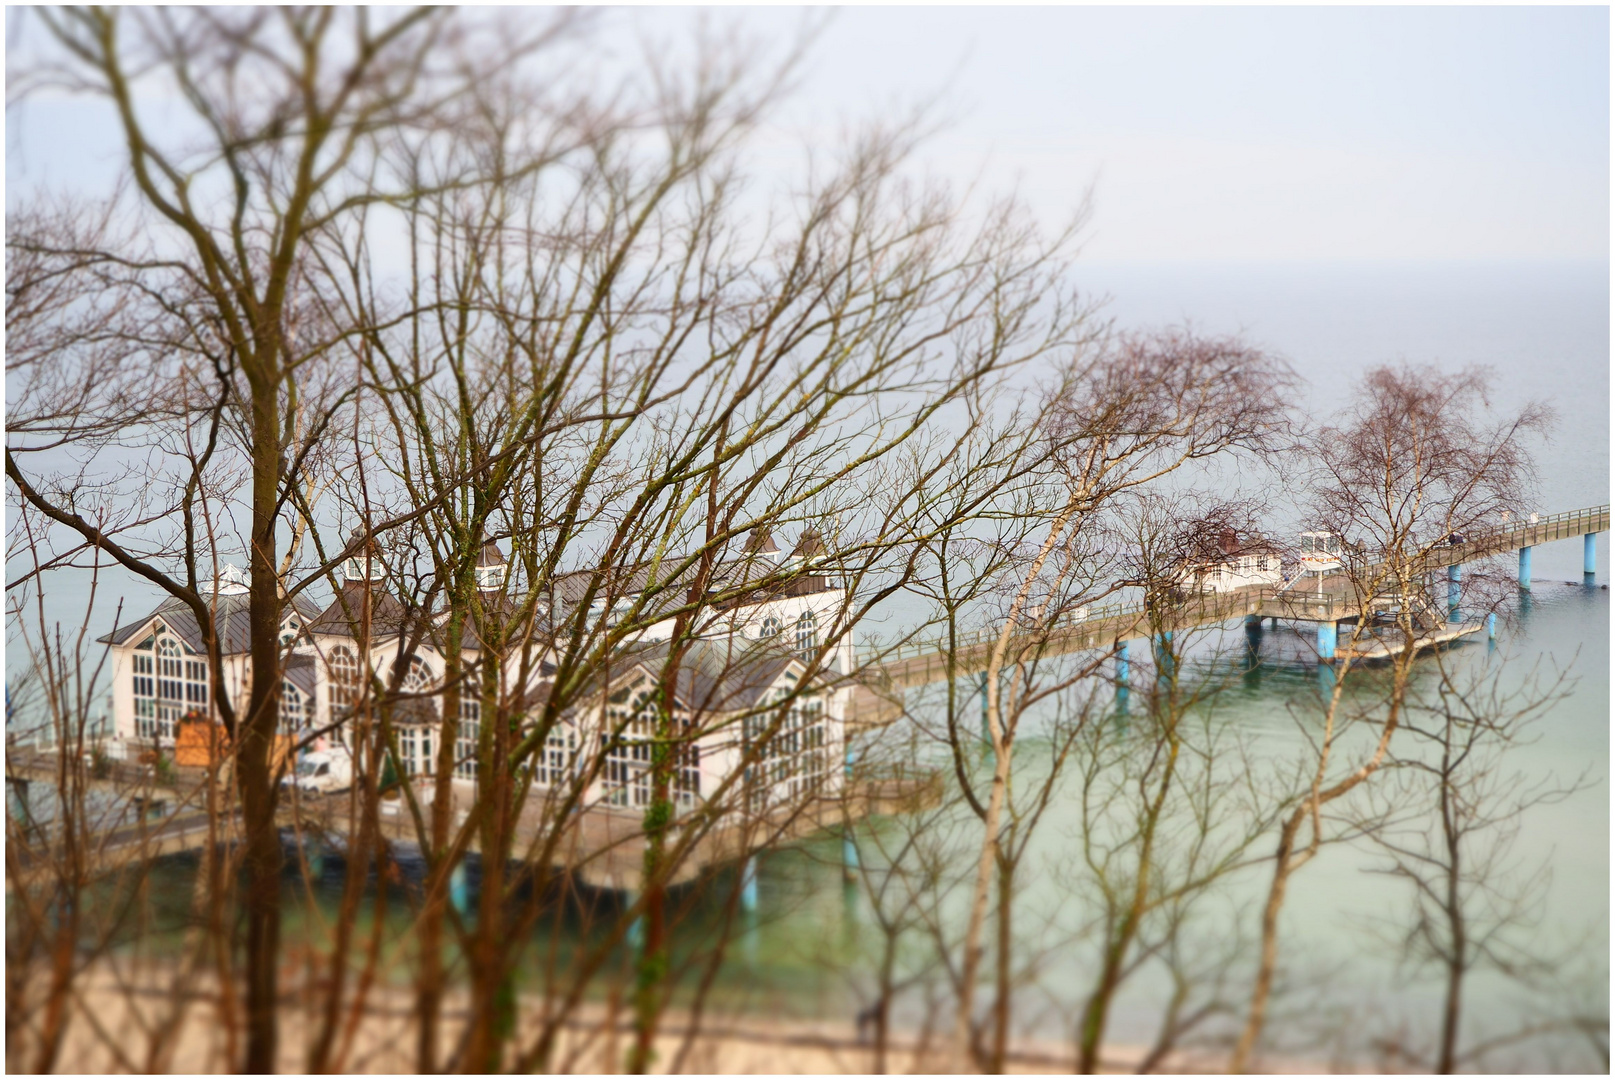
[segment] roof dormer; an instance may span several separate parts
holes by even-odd
[[[249,592],[246,574],[229,562],[225,562],[221,566],[210,587],[206,586],[202,588],[203,595],[245,595]]]
[[[344,563],[344,578],[346,582],[381,582],[385,575],[385,567],[380,556],[380,550],[374,539],[358,530],[349,536],[348,547],[357,549]]]
[[[484,544],[478,558],[476,571],[478,591],[491,592],[500,590],[505,584],[508,568],[508,564],[497,543],[490,541]]]

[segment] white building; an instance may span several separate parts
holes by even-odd
[[[709,794],[738,765],[743,746],[779,723],[760,764],[745,779],[748,798],[770,801],[822,785],[836,787],[850,689],[837,675],[852,670],[851,640],[828,652],[814,676],[807,673],[845,596],[823,574],[802,574],[770,584],[769,575],[801,568],[823,553],[818,535],[810,529],[783,560],[768,537],[754,538],[742,555],[714,566],[700,633],[680,663],[672,710],[674,724],[694,733],[679,771],[678,800],[685,808]],[[300,598],[288,604],[283,623],[282,733],[300,735],[333,727],[340,739],[342,716],[404,667],[392,713],[400,769],[409,776],[431,776],[437,767],[442,677],[441,620],[410,611],[386,587],[382,561],[373,547],[346,562],[340,593],[322,610]],[[606,768],[588,794],[589,802],[641,807],[648,797],[654,714],[646,709],[665,665],[671,618],[635,636],[612,663],[609,686],[585,696],[556,724],[535,764],[535,781],[543,787],[558,784],[595,751],[606,754]],[[172,749],[179,719],[218,718],[210,700],[207,654],[195,618],[182,602],[171,600],[111,633],[115,735],[129,747]],[[210,596],[223,642],[226,687],[234,702],[246,702],[249,685],[247,594],[239,575],[228,567]],[[476,694],[461,694],[455,782],[472,783],[481,716]],[[654,574],[640,568],[608,580],[616,613],[655,603]],[[569,574],[557,579],[545,615],[558,626],[586,600],[593,574]],[[488,544],[479,558],[478,583],[488,607],[503,607],[506,564],[496,545]],[[549,665],[540,657],[525,692],[512,695],[534,707],[547,697]],[[462,669],[473,670],[480,655],[476,635],[467,633]],[[805,679],[811,684],[779,712],[771,703],[785,700]],[[682,582],[659,586],[681,597],[688,591]]]

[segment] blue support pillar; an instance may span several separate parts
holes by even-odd
[[[1158,680],[1170,680],[1175,672],[1175,659],[1171,650],[1172,644],[1172,631],[1164,631],[1155,640],[1154,645],[1155,657],[1157,668]]]
[[[1448,566],[1448,622],[1455,622],[1459,620],[1461,591],[1462,567],[1459,563]]]
[[[1331,664],[1318,664],[1317,673],[1320,695],[1325,699],[1329,699],[1332,695],[1335,687],[1337,675],[1335,665]]]
[[[1584,537],[1584,576],[1589,579],[1593,578],[1596,573],[1596,533],[1586,533]]]
[[[1497,617],[1495,613],[1487,615],[1486,624],[1487,634],[1489,640],[1495,640],[1496,634],[1496,627]]]
[[[1118,712],[1124,713],[1128,711],[1130,666],[1129,662],[1129,648],[1127,640],[1123,640],[1118,643],[1118,650],[1116,660],[1117,704]]]
[[[1335,658],[1338,632],[1336,624],[1331,620],[1318,623],[1317,644],[1318,658],[1320,663],[1332,663]]]
[[[466,865],[463,859],[451,870],[449,885],[450,900],[455,910],[463,915],[468,912],[470,905]]]
[[[1519,559],[1518,582],[1520,589],[1527,591],[1531,590],[1531,547],[1527,546],[1519,549]]]
[[[758,894],[756,856],[751,856],[743,860],[740,901],[742,910],[748,913],[755,913],[758,908]]]

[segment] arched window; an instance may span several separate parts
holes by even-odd
[[[783,631],[783,623],[778,617],[770,615],[763,620],[759,636],[762,640],[779,636]]]
[[[327,668],[330,684],[330,702],[332,709],[351,709],[360,698],[361,672],[358,659],[352,651],[342,644],[332,648],[327,659]]]
[[[282,680],[279,707],[280,730],[282,735],[294,736],[300,733],[305,726],[306,714],[303,694],[297,687],[287,680]]]
[[[429,688],[434,683],[434,677],[429,666],[419,656],[411,656],[407,670],[400,687],[402,693],[419,693]]]
[[[804,611],[796,622],[796,655],[805,662],[810,660],[817,651],[817,626],[816,617],[812,611]]]

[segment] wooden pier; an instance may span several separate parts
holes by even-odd
[[[1014,634],[1012,653],[1032,647],[1040,656],[1114,648],[1117,643],[1167,631],[1224,623],[1240,616],[1335,624],[1373,615],[1376,602],[1361,603],[1342,575],[1309,590],[1306,582],[1183,595],[1159,612],[1122,604],[1084,609],[1050,629]],[[122,807],[84,848],[83,859],[94,875],[113,872],[121,865],[199,848],[236,830],[234,814],[210,828],[201,797],[204,769],[158,769],[147,764],[84,761],[75,778],[89,791],[113,795]],[[941,796],[939,776],[848,781],[848,789],[810,798],[773,812],[720,819],[700,837],[680,866],[675,882],[689,881],[708,868],[851,821],[931,802]],[[896,647],[860,649],[848,730],[885,724],[900,715],[905,690],[983,671],[998,638],[996,627],[954,641],[910,640]],[[630,890],[639,888],[645,841],[640,810],[596,804],[573,814],[555,848],[554,866],[595,887]],[[1608,504],[1460,536],[1428,553],[1423,573],[1610,528]],[[283,792],[279,814],[282,825],[337,836],[347,829],[349,794],[310,799]],[[11,746],[6,757],[6,781],[19,786],[59,783],[63,764],[53,752]],[[522,813],[514,854],[531,857],[537,840],[553,833],[555,810],[538,793]],[[23,881],[7,880],[11,887],[49,879],[52,845],[42,830],[39,844],[19,855]],[[416,842],[416,824],[403,799],[384,802],[381,830],[390,840]],[[1480,631],[1481,623],[1453,623],[1431,626],[1419,647],[1444,645]],[[1359,643],[1351,657],[1358,661],[1385,657],[1392,647],[1379,639]],[[457,783],[453,819],[458,827],[470,810],[471,797]]]
[[[1221,624],[1240,616],[1335,624],[1361,618],[1375,603],[1362,604],[1344,575],[1323,579],[1321,590],[1308,587],[1310,580],[1297,580],[1280,587],[1263,586],[1187,595],[1153,616],[1142,604],[1118,604],[1082,609],[1052,628],[1012,634],[1010,655],[1032,648],[1043,657],[1094,649],[1110,650],[1119,642],[1149,637],[1155,633]],[[945,639],[910,640],[893,647],[861,648],[851,723],[854,727],[878,727],[901,715],[903,691],[984,671],[1000,630],[994,627],[955,639],[951,649]],[[1555,541],[1607,531],[1611,525],[1609,504],[1497,525],[1494,529],[1462,536],[1429,551],[1420,572],[1427,573]],[[1429,645],[1445,644],[1479,631],[1481,624],[1464,624],[1465,628],[1435,627]],[[1364,645],[1365,655],[1382,656],[1370,646]],[[1363,569],[1372,576],[1374,563]]]
[[[205,809],[205,769],[180,769],[167,785],[156,780],[151,767],[121,763],[103,777],[82,776],[86,791],[100,793],[106,802],[99,827],[92,826],[80,839],[77,857],[85,880],[109,876],[159,857],[200,850],[212,842],[230,844],[239,841],[240,814],[234,811],[211,820]],[[930,772],[922,776],[854,778],[836,790],[808,796],[792,804],[754,813],[722,815],[698,837],[669,883],[687,883],[714,866],[733,863],[754,853],[872,816],[896,813],[932,805],[941,797],[941,776]],[[641,887],[645,845],[642,809],[593,804],[574,812],[562,826],[551,867],[591,887],[634,891]],[[308,839],[343,841],[354,815],[353,792],[310,798],[287,788],[280,793],[276,822]],[[535,789],[519,817],[512,854],[519,861],[530,861],[556,829],[557,806],[542,789]],[[18,855],[21,879],[8,878],[9,887],[47,885],[65,860],[61,841],[43,826]],[[7,781],[12,784],[57,783],[60,764],[53,752],[13,749],[7,756]],[[420,838],[407,800],[396,796],[381,800],[380,831],[390,841],[415,845]],[[452,818],[456,830],[465,823],[475,798],[466,784],[454,784]],[[417,802],[429,823],[432,783],[428,778],[415,784]],[[468,850],[480,853],[480,843],[474,831]],[[675,821],[672,843],[678,843],[680,824]]]

